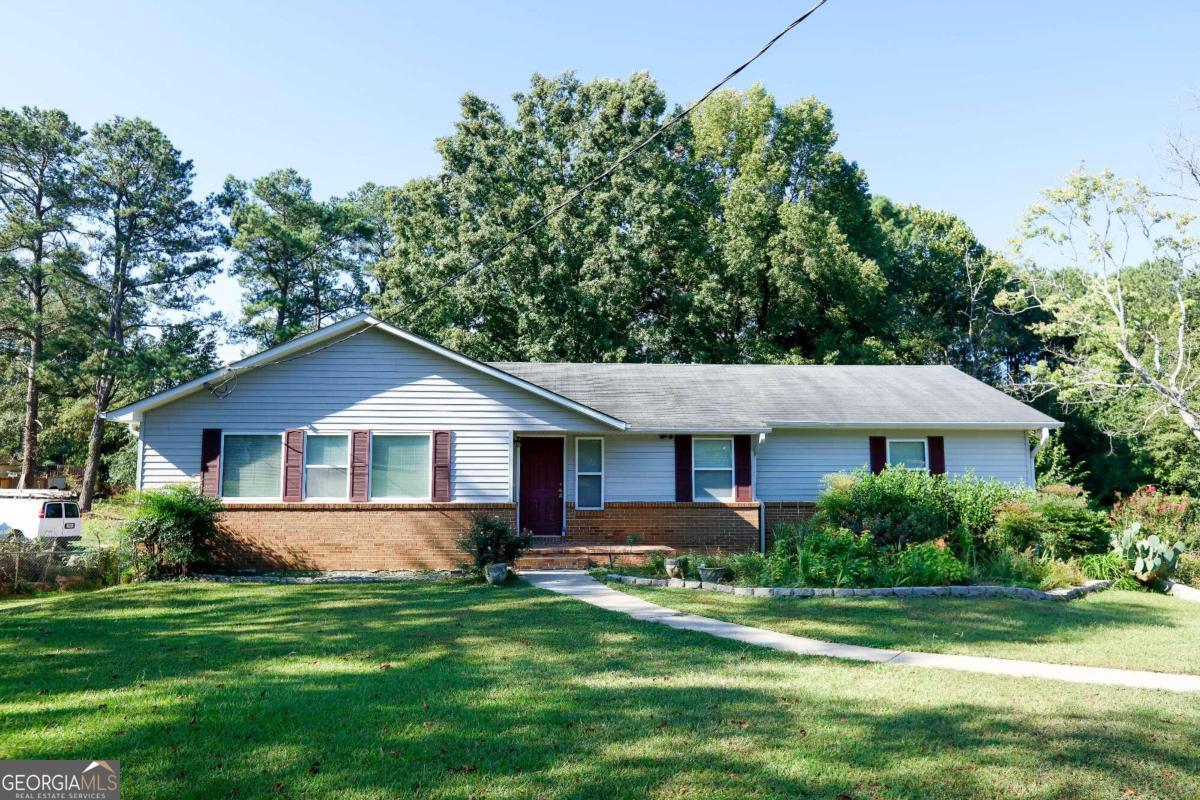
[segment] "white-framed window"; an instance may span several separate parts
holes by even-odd
[[[222,437],[220,486],[219,495],[224,498],[279,501],[282,487],[283,433],[224,433]]]
[[[693,500],[698,502],[717,501],[731,501],[734,497],[734,446],[732,437],[708,438],[693,438],[692,449],[693,489]]]
[[[431,433],[373,433],[371,438],[370,473],[370,498],[374,500],[427,501],[431,500]]]
[[[600,437],[580,437],[575,439],[576,490],[575,497],[577,509],[602,509],[604,498],[604,440]]]
[[[892,466],[920,470],[928,470],[927,440],[923,438],[919,439],[895,439],[889,438],[887,463]]]
[[[348,496],[349,488],[349,466],[350,444],[349,434],[339,433],[337,434],[306,434],[304,448],[304,497],[309,498],[345,500]]]

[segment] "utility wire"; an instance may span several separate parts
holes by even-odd
[[[473,263],[448,277],[419,297],[407,303],[389,316],[394,319],[422,306],[434,296],[450,287],[469,274],[481,269],[509,247],[538,228],[555,215],[572,204],[594,186],[608,178],[628,160],[657,140],[668,130],[676,125],[731,80],[759,59],[781,39],[822,7],[829,0],[819,0],[769,40],[751,57],[736,67],[695,101],[665,122],[650,135],[624,153],[606,169],[542,214],[539,218],[514,234]],[[225,380],[209,389],[220,398],[229,393],[220,390],[236,377],[237,372],[285,363],[314,354],[366,332],[380,323],[389,322],[387,317],[382,317],[364,327],[320,347],[263,364],[242,368],[233,367],[227,368]]]

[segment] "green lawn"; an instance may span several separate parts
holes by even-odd
[[[158,584],[0,602],[0,758],[119,758],[125,798],[380,798],[396,796],[475,798],[1079,798],[1195,798],[1200,795],[1200,697],[797,657],[633,620],[520,584],[502,588],[445,583],[410,585],[268,585]]]
[[[822,640],[916,651],[991,656],[1058,663],[1182,673],[1200,674],[1200,605],[1159,594],[1110,590],[1064,604],[999,598],[835,598],[781,599],[744,597],[708,592],[608,584],[655,603],[696,614]]]

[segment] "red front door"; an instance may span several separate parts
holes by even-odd
[[[532,437],[520,439],[519,507],[520,527],[537,535],[561,535],[563,527],[563,491],[564,439],[555,437]]]

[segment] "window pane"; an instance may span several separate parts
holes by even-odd
[[[602,442],[597,439],[582,439],[577,442],[578,454],[577,472],[602,472]]]
[[[281,438],[274,435],[227,435],[224,440],[224,449],[222,455],[222,495],[226,497],[274,498],[280,494],[281,468]]]
[[[578,479],[576,504],[577,508],[599,508],[602,504],[602,479],[600,475],[580,475]]]
[[[731,500],[733,496],[733,470],[695,470],[694,475],[694,499],[699,502],[718,500]]]
[[[308,435],[306,439],[306,465],[322,465],[344,467],[348,466],[348,437],[344,435]]]
[[[378,498],[428,499],[431,467],[428,436],[416,436],[376,436],[372,438],[371,497]]]
[[[348,492],[348,469],[343,467],[334,468],[320,467],[308,467],[306,471],[306,497],[346,499]]]
[[[709,467],[723,468],[728,469],[732,468],[732,442],[727,439],[696,439],[693,443],[693,450],[694,466],[698,468]]]
[[[43,515],[48,519],[58,519],[62,518],[62,503],[46,503],[44,507],[45,514]]]
[[[925,444],[921,441],[891,441],[890,446],[890,463],[894,466],[903,466],[915,469],[922,469],[926,468],[925,457]]]
[[[79,514],[78,511],[78,507],[76,503],[64,503],[64,516],[67,518],[78,518]]]

